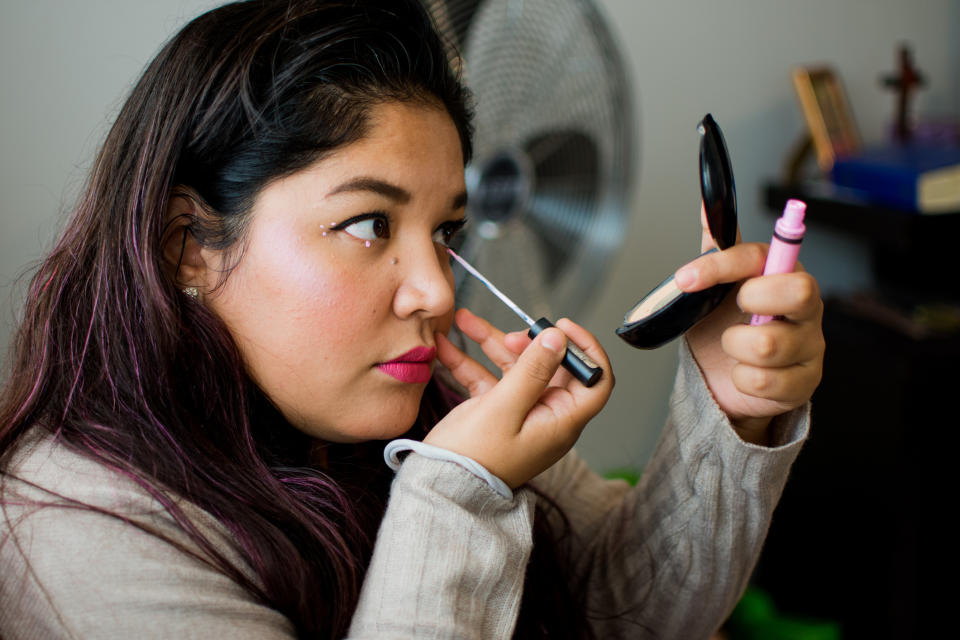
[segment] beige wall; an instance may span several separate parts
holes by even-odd
[[[792,65],[825,62],[832,64],[843,77],[864,139],[879,140],[892,111],[893,98],[878,87],[877,76],[893,68],[895,44],[904,40],[913,43],[916,61],[930,82],[917,101],[919,113],[960,113],[960,0],[810,0],[670,1],[602,0],[602,5],[628,57],[634,83],[640,142],[632,218],[625,245],[595,302],[593,311],[578,319],[601,337],[613,360],[619,384],[609,405],[586,432],[579,448],[599,468],[642,464],[648,456],[663,417],[675,363],[674,345],[653,352],[633,351],[612,334],[627,308],[698,249],[697,121],[710,110],[724,129],[735,167],[744,239],[767,240],[773,223],[759,203],[760,183],[779,172],[784,154],[803,128],[788,77]],[[70,205],[99,142],[133,79],[161,44],[182,22],[218,2],[191,0],[156,2],[145,0],[1,0],[0,11],[0,339],[8,334],[22,288],[13,279],[49,246],[62,212]],[[850,239],[816,227],[809,232],[801,258],[829,292],[838,293],[870,284],[865,251]]]

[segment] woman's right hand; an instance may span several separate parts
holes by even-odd
[[[522,485],[552,465],[571,449],[586,424],[604,406],[614,386],[614,378],[606,353],[592,334],[569,320],[561,319],[555,328],[544,330],[532,341],[522,332],[504,334],[484,320],[462,308],[455,316],[457,325],[465,335],[479,344],[486,355],[504,374],[499,380],[483,366],[455,346],[443,335],[437,333],[438,359],[470,393],[470,398],[456,407],[429,432],[424,442],[472,458],[513,488]],[[589,389],[559,366],[565,352],[567,336],[603,368],[603,376]]]

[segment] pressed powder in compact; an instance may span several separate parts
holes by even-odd
[[[627,312],[623,324],[615,332],[625,341],[638,348],[652,349],[667,343],[685,332],[719,305],[733,287],[733,283],[724,283],[698,292],[684,292],[678,288],[672,274],[662,282]],[[724,250],[735,243],[737,228],[737,209],[735,187],[729,156],[722,133],[711,115],[707,113],[698,127],[700,135],[700,184],[707,221],[711,234],[718,248]]]
[[[672,301],[680,291],[671,276],[642,300],[627,317],[626,322],[631,323],[639,321],[664,307]]]

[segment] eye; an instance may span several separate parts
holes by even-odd
[[[333,230],[341,230],[358,239],[368,241],[390,237],[390,226],[386,215],[381,213],[372,213],[353,217],[332,227]]]
[[[457,235],[462,229],[467,221],[466,217],[461,219],[448,221],[440,225],[434,233],[432,237],[433,241],[446,247],[450,247]]]

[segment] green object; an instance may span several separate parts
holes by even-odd
[[[608,479],[621,479],[627,481],[631,486],[635,486],[639,480],[642,472],[640,470],[629,468],[622,468],[620,469],[614,469],[607,472],[603,475]]]
[[[841,631],[839,623],[822,620],[794,618],[782,615],[777,611],[770,594],[755,586],[749,586],[724,627],[728,640],[841,640]]]

